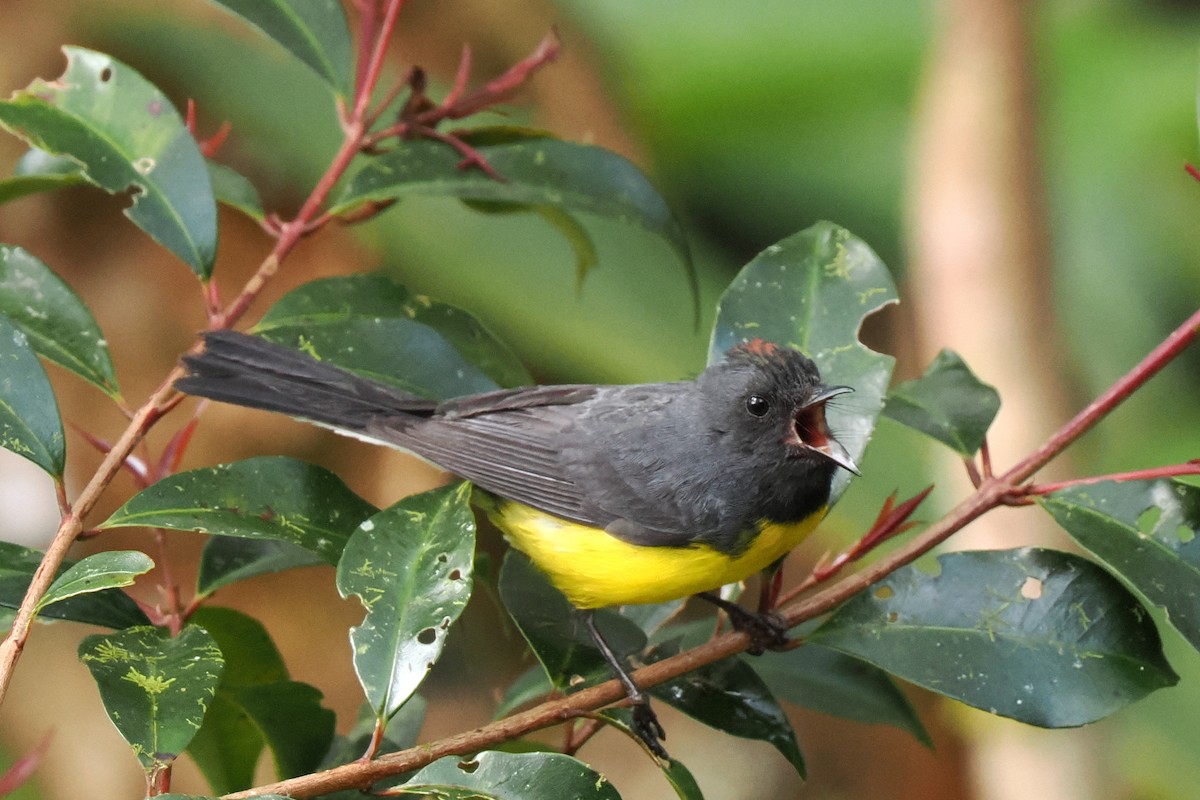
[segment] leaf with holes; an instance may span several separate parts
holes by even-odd
[[[191,619],[206,629],[219,646],[226,663],[216,694],[203,721],[203,725],[187,748],[216,793],[224,794],[253,786],[256,765],[264,747],[269,747],[280,779],[315,771],[332,742],[335,720],[333,712],[320,706],[321,693],[307,684],[291,681],[280,655],[261,622],[228,608],[202,607]]]
[[[115,629],[120,629],[149,624],[148,618],[128,595],[114,588],[106,588],[98,591],[74,595],[49,604],[42,603],[38,613],[40,617],[75,621]],[[0,540],[0,609],[18,609],[36,571],[44,557],[43,552]],[[66,561],[59,570],[56,581],[72,569],[78,562]]]
[[[748,664],[737,658],[729,658],[700,668],[673,680],[652,688],[651,693],[704,724],[738,737],[768,742],[778,750],[793,766],[802,778],[806,776],[806,769],[792,726],[765,684]]]
[[[555,687],[565,693],[613,678],[611,670],[595,645],[579,613],[522,552],[510,549],[505,556],[499,579],[499,593],[505,607]],[[594,613],[597,626],[611,648],[623,658],[646,647],[646,636],[636,624],[610,609],[597,609]]]
[[[29,460],[58,480],[62,477],[65,461],[65,444],[62,424],[53,390],[46,374],[25,334],[0,313],[0,385],[0,446]]]
[[[222,655],[213,638],[201,627],[189,624],[174,638],[168,630],[152,627],[137,627],[114,633],[89,636],[79,645],[79,657],[95,679],[109,717],[132,748],[147,773],[152,773],[171,763],[187,746],[199,728],[219,682],[224,662]]]
[[[27,142],[50,153],[68,156],[79,163],[87,181],[111,193],[132,192],[133,203],[125,212],[134,223],[185,262],[203,281],[209,277],[215,256],[217,237],[216,208],[206,164],[189,130],[163,93],[130,67],[104,54],[76,47],[64,47],[68,62],[66,72],[56,81],[35,80],[29,87],[0,102],[0,124]]]
[[[88,381],[114,399],[120,396],[107,342],[90,312],[79,297],[41,261],[20,247],[0,245],[0,312],[23,331],[36,352]]]
[[[154,568],[154,563],[149,556],[139,551],[105,551],[90,555],[70,566],[58,576],[35,606],[35,613],[39,613],[48,606],[81,595],[132,585],[136,577]]]
[[[988,430],[1000,407],[1000,396],[993,387],[980,381],[955,352],[944,348],[920,378],[895,386],[888,395],[883,414],[898,422],[936,439],[964,456],[972,456],[981,446]]]
[[[620,800],[619,795],[605,777],[578,760],[559,753],[509,753],[485,750],[466,761],[457,755],[435,761],[412,775],[408,782],[391,790],[399,795],[414,795],[449,800],[612,800]]]
[[[443,650],[449,627],[461,613],[471,594],[475,523],[469,504],[470,484],[460,483],[407,498],[364,521],[350,538],[337,568],[337,586],[343,597],[358,596],[367,610],[363,623],[350,631],[355,669],[367,699],[380,720],[388,720],[415,691]]]
[[[54,156],[38,148],[31,148],[17,161],[11,177],[0,181],[0,205],[27,195],[88,183],[78,162],[64,156]]]
[[[1019,550],[950,553],[939,557],[940,574],[933,576],[909,565],[844,604],[809,640],[870,662],[903,679],[978,708],[1043,728],[1074,727],[1098,720],[1160,688],[1175,684],[1178,679],[1163,655],[1159,636],[1146,609],[1115,579],[1097,565],[1077,555],[1027,547]]]
[[[385,350],[391,347],[409,347],[389,354],[389,360],[372,371],[387,371],[396,378],[407,378],[417,388],[443,384],[462,367],[461,360],[470,367],[457,382],[437,390],[441,396],[470,393],[472,386],[509,387],[534,383],[532,378],[510,349],[466,311],[421,295],[413,295],[404,287],[381,274],[366,274],[313,280],[284,295],[264,316],[254,330],[272,339],[280,329],[295,332],[285,343],[298,342],[303,334],[311,344],[311,332],[318,329],[344,330],[349,321],[361,319],[366,326],[373,320],[389,319],[405,321],[392,327],[405,335],[384,343]],[[439,356],[443,340],[457,353],[457,357]],[[426,360],[429,368],[436,368],[438,373],[421,378]],[[475,376],[481,370],[494,384],[484,384]],[[328,356],[333,359],[346,348],[340,348]],[[352,368],[354,361],[342,365]],[[383,334],[390,329],[377,328]]]
[[[353,63],[350,36],[343,6],[338,0],[212,0],[217,4],[245,20],[282,47],[326,82],[341,96],[346,96],[350,89],[349,80]]]
[[[1040,503],[1075,540],[1104,561],[1154,604],[1164,609],[1169,621],[1195,648],[1200,649],[1200,487],[1172,480],[1119,482],[1109,481],[1067,488],[1040,499]]]
[[[135,495],[98,527],[102,529],[142,526],[229,536],[287,541],[314,553],[327,563],[335,565],[351,532],[377,509],[350,491],[336,475],[322,468],[283,456],[266,456],[208,468],[201,468],[167,477]]]
[[[894,364],[893,357],[874,352],[859,342],[858,334],[864,318],[897,301],[896,289],[886,266],[865,243],[846,230],[828,222],[820,222],[769,247],[746,265],[721,297],[710,344],[709,363],[719,361],[732,346],[757,338],[796,348],[815,360],[825,384],[850,386],[856,391],[847,398],[830,404],[827,410],[828,425],[855,460],[859,461],[874,429]],[[833,498],[839,496],[850,480],[848,472],[839,470],[834,481]]]

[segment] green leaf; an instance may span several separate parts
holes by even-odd
[[[869,724],[886,724],[908,732],[925,746],[932,746],[932,740],[907,698],[884,671],[863,661],[814,644],[807,644],[788,651],[776,652],[768,651],[761,656],[745,660],[763,680],[776,697],[790,703],[841,718]]]
[[[504,180],[496,180],[477,167],[460,168],[461,154],[448,144],[430,140],[407,141],[381,156],[370,159],[351,178],[330,213],[343,214],[365,203],[389,202],[416,195],[449,196],[472,201],[501,202],[590,214],[637,226],[665,239],[686,267],[695,291],[695,276],[685,233],[661,196],[636,165],[616,154],[598,147],[567,142],[541,136],[500,135],[489,144],[490,128],[470,132],[478,151]]]
[[[671,681],[652,688],[651,693],[704,724],[735,736],[769,742],[790,762],[802,778],[806,776],[806,768],[790,723],[762,679],[743,661],[737,658],[729,658],[700,668]]]
[[[1071,554],[1033,548],[952,553],[937,558],[941,573],[933,577],[909,565],[847,602],[808,639],[868,661],[903,679],[978,708],[1042,727],[1073,727],[1100,719],[1154,691],[1179,680],[1163,656],[1159,637],[1149,614],[1121,584],[1093,562]]]
[[[507,716],[517,709],[541,700],[555,690],[543,666],[539,663],[518,676],[505,690],[499,703],[494,712],[494,720]]]
[[[216,202],[239,211],[256,222],[263,223],[266,217],[258,192],[247,178],[224,164],[209,160],[206,162]]]
[[[154,568],[154,563],[150,557],[139,551],[106,551],[90,555],[70,566],[57,577],[35,607],[35,613],[41,612],[46,606],[80,595],[132,585],[136,576],[143,574]]]
[[[920,378],[900,384],[889,393],[883,413],[894,420],[936,439],[964,456],[972,456],[979,449],[1000,406],[1000,396],[993,387],[980,381],[954,351],[943,349]]]
[[[209,632],[225,657],[225,671],[202,726],[188,748],[216,793],[238,791],[253,786],[255,769],[264,745],[270,748],[279,778],[291,777],[316,770],[333,739],[334,713],[320,706],[321,693],[307,684],[290,681],[281,657],[262,624],[241,612],[219,607],[203,607],[192,618]]]
[[[350,91],[349,79],[353,63],[350,36],[344,11],[339,0],[212,0],[217,4],[245,20],[282,47],[325,81],[341,96],[346,96]]]
[[[645,633],[647,637],[652,637],[666,624],[678,615],[682,611],[687,601],[687,597],[655,604],[628,605],[620,607],[619,612],[622,616],[636,623]]]
[[[497,339],[470,314],[456,307],[413,293],[381,274],[364,274],[315,280],[298,287],[279,300],[255,327],[255,331],[274,339],[276,330],[289,330],[288,340],[303,341],[300,337],[305,331],[326,328],[333,332],[343,331],[348,339],[355,333],[344,328],[350,320],[363,319],[365,329],[370,330],[370,323],[383,319],[405,320],[405,324],[381,329],[382,334],[408,343],[413,349],[393,356],[391,363],[368,365],[373,374],[384,370],[395,380],[407,380],[415,386],[444,383],[449,379],[445,374],[459,368],[461,359],[470,363],[472,377],[459,379],[458,383],[509,387],[534,383],[533,379],[509,348]],[[452,384],[440,392],[455,391],[460,394],[471,391]],[[446,342],[458,353],[450,357],[443,351]],[[480,370],[494,383],[484,384],[476,374]],[[349,347],[336,347],[331,359]],[[384,347],[396,344],[385,340]]]
[[[1067,488],[1040,499],[1040,503],[1074,539],[1109,565],[1150,601],[1164,610],[1169,621],[1196,649],[1200,647],[1200,488],[1173,480],[1119,482],[1108,481]]]
[[[170,476],[136,494],[99,527],[103,529],[137,526],[156,527],[218,535],[286,541],[301,547],[335,565],[351,532],[377,509],[350,491],[336,475],[322,468],[283,456],[266,456],[214,467],[201,468]]]
[[[111,193],[132,192],[133,203],[124,213],[145,232],[184,261],[203,281],[209,277],[215,256],[217,236],[216,209],[205,161],[184,122],[164,95],[134,70],[104,54],[76,47],[64,47],[68,70],[57,80],[49,82],[39,79],[0,103],[0,124],[27,142],[53,154],[67,155],[80,163],[87,180]]]
[[[322,558],[299,546],[286,541],[266,539],[245,539],[221,536],[217,536],[208,540],[202,549],[197,578],[197,596],[207,596],[219,589],[232,583],[262,574],[278,572],[294,568],[318,565],[326,563]]]
[[[469,504],[470,484],[461,483],[406,498],[363,522],[347,544],[337,570],[337,586],[342,596],[357,595],[368,611],[362,624],[350,630],[355,669],[367,699],[381,721],[390,718],[419,686],[443,650],[448,629],[464,609],[471,592],[475,523]]]
[[[114,633],[89,636],[79,646],[79,656],[97,682],[102,699],[111,720],[130,745],[148,774],[171,763],[186,747],[200,727],[206,710],[219,682],[223,665],[222,655],[213,638],[201,627],[189,624],[174,638],[167,630],[153,627],[137,627]]]
[[[39,616],[86,623],[114,629],[120,629],[149,624],[149,620],[130,597],[117,589],[108,589],[71,597],[43,606],[39,611]],[[19,606],[33,577],[45,553],[0,540],[0,608],[16,610]],[[59,578],[74,566],[76,562],[66,561],[58,572]]]
[[[77,161],[63,156],[54,156],[38,148],[32,148],[19,159],[14,168],[12,177],[0,181],[0,204],[31,194],[83,184],[87,182]]]
[[[505,607],[555,687],[567,693],[612,678],[611,670],[596,647],[585,624],[576,610],[523,553],[510,549],[505,556],[499,579],[499,592]],[[621,657],[645,648],[646,636],[637,625],[608,608],[594,611],[597,625],[608,644]]]
[[[856,461],[860,459],[873,432],[895,360],[871,350],[858,342],[858,332],[865,317],[898,300],[889,270],[865,243],[846,230],[828,222],[820,222],[767,248],[742,269],[720,300],[709,351],[709,363],[718,362],[731,347],[758,338],[799,349],[815,361],[826,384],[852,386],[856,392],[844,401],[831,403],[826,410],[830,428]],[[840,469],[834,481],[833,498],[840,496],[851,476]]]
[[[88,381],[114,399],[120,396],[107,342],[90,312],[77,295],[42,262],[20,247],[0,245],[0,312],[23,331],[36,352]]]
[[[659,763],[662,768],[664,776],[680,800],[703,800],[703,794],[691,773],[684,764],[670,757],[664,765],[660,758]],[[626,708],[609,708],[599,713],[612,727],[617,728],[633,739],[640,740],[634,730],[631,712]]]
[[[0,446],[29,460],[59,480],[62,476],[65,462],[65,444],[62,424],[52,387],[25,334],[0,312],[0,439]]]
[[[606,778],[578,760],[558,753],[529,753],[517,754],[486,750],[467,761],[457,755],[440,759],[419,770],[407,783],[392,790],[402,794],[426,795],[432,798],[460,800],[606,800],[620,800],[619,795]]]

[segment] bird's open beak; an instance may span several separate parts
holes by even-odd
[[[797,410],[788,441],[790,445],[821,455],[841,467],[857,475],[861,474],[849,453],[831,434],[826,423],[825,412],[826,402],[834,397],[853,391],[849,386],[834,386],[824,388],[809,400],[804,407]]]

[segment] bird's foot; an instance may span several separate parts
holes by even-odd
[[[648,699],[643,694],[631,705],[632,717],[632,729],[638,737],[655,756],[664,759],[670,758],[662,744],[661,740],[666,738],[666,733],[650,704]]]

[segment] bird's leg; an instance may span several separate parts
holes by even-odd
[[[735,630],[746,633],[752,641],[746,651],[753,655],[762,655],[767,649],[776,650],[783,649],[789,642],[788,627],[782,617],[774,611],[758,612],[751,612],[713,592],[701,592],[697,596],[717,606],[725,611]]]
[[[596,625],[593,611],[589,609],[580,611],[594,642],[624,688],[631,703],[634,732],[656,756],[665,759],[669,758],[660,740],[666,738],[666,734],[650,704],[649,698],[638,688],[625,668],[600,633]]]

